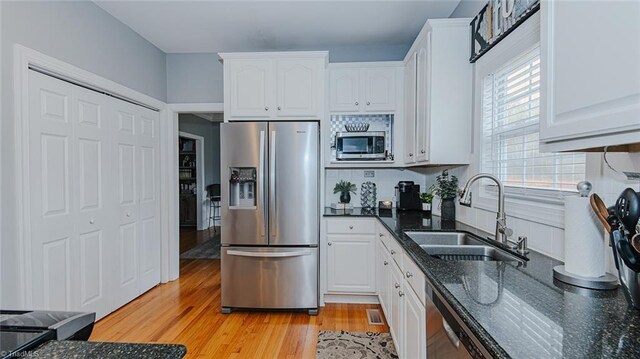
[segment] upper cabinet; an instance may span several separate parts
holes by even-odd
[[[330,66],[330,82],[329,86],[330,100],[330,111],[343,113],[366,112],[390,113],[396,111],[396,85],[398,73],[396,66],[377,66],[373,62],[366,65],[360,64],[336,64]]]
[[[637,37],[640,32],[640,1],[546,1],[542,0],[541,7],[541,83],[542,88],[540,130],[541,151],[574,151],[605,146],[627,144],[640,142],[640,42]]]
[[[404,153],[403,157],[406,165],[456,164],[469,164],[471,155],[472,101],[472,67],[469,61],[469,45],[470,41],[469,26],[470,19],[443,19],[441,20],[428,20],[405,58],[405,86]]]
[[[324,118],[325,71],[327,60],[327,52],[296,52],[292,53],[230,53],[220,54],[224,62],[224,103],[226,121],[269,119],[273,120],[294,118],[301,119],[320,119]]]

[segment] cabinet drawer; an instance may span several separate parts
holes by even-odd
[[[403,274],[406,280],[409,285],[414,291],[422,303],[425,304],[425,281],[426,279],[424,274],[411,258],[405,253],[403,253],[403,260],[404,270]]]
[[[351,218],[347,219],[327,219],[327,233],[332,234],[375,234],[376,230],[374,220],[370,219],[356,219]]]
[[[378,237],[384,246],[388,253],[390,242],[394,240],[395,239],[391,238],[391,234],[387,231],[385,227],[379,223],[377,223]]]
[[[389,250],[390,256],[394,261],[397,265],[402,273],[404,274],[404,270],[403,261],[404,252],[400,245],[395,239],[396,238],[390,238],[388,242],[389,246],[388,248]]]

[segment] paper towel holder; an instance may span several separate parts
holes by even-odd
[[[612,290],[618,288],[618,282],[617,277],[609,273],[605,273],[604,275],[597,277],[586,277],[567,272],[564,265],[558,265],[553,268],[553,275],[554,279],[567,284],[583,288],[598,290]],[[592,187],[591,183],[587,181],[582,181],[577,184],[578,191],[581,197],[588,197],[590,190],[591,192]]]

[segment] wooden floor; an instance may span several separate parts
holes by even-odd
[[[320,309],[319,316],[310,316],[306,313],[262,312],[236,312],[226,315],[220,313],[220,260],[181,259],[181,275],[179,280],[158,286],[97,323],[89,340],[96,341],[178,343],[186,345],[188,358],[315,358],[317,335],[320,330],[332,330],[388,332],[387,325],[368,325],[366,309],[380,307],[376,305],[330,304]]]
[[[181,254],[193,248],[206,241],[211,240],[215,236],[220,234],[220,227],[211,227],[211,229],[197,230],[196,227],[180,227],[179,240],[179,250]]]

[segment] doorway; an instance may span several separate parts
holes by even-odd
[[[223,120],[222,113],[178,113],[178,171],[179,223],[180,227],[179,236],[179,243],[180,259],[220,259],[220,227],[221,223],[220,210],[220,124]]]

